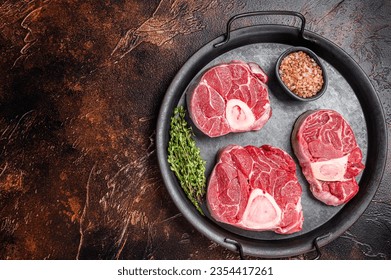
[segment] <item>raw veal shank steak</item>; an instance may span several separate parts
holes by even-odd
[[[233,132],[241,132],[261,129],[271,116],[271,109],[268,94],[268,90],[265,84],[267,81],[267,76],[258,64],[252,63],[245,63],[241,61],[233,61],[227,64],[221,64],[213,67],[205,72],[191,93],[189,102],[189,108],[190,116],[194,123],[202,132],[211,137],[221,136]]]
[[[292,146],[302,168],[303,173],[310,185],[310,189],[315,197],[326,204],[336,206],[347,202],[358,192],[359,188],[355,178],[364,168],[362,161],[362,153],[356,142],[354,134],[351,128],[344,118],[338,112],[331,110],[318,110],[314,111],[309,111],[300,116],[296,122],[292,135]]]
[[[217,162],[210,177],[207,192],[207,203],[209,211],[215,220],[249,230],[258,231],[270,230],[282,234],[288,234],[302,230],[303,216],[301,201],[302,190],[296,176],[296,166],[292,158],[281,149],[267,145],[259,147],[249,146],[243,147],[235,145],[230,145],[223,149],[219,154]]]

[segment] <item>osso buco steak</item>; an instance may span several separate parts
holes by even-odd
[[[212,217],[217,221],[252,231],[274,231],[281,234],[289,234],[302,230],[303,216],[301,201],[302,189],[296,177],[296,166],[291,156],[281,149],[267,145],[259,147],[251,146],[242,147],[235,144],[224,148],[220,153],[209,180],[207,192],[207,204]]]
[[[350,126],[342,116],[337,112],[333,110],[317,110],[313,111],[308,111],[298,118],[295,124],[291,139],[294,152],[299,160],[303,173],[310,185],[310,190],[315,197],[326,204],[336,206],[345,203],[357,194],[359,187],[355,178],[364,168],[362,161],[362,153],[356,142],[355,136]]]
[[[268,90],[266,86],[267,76],[258,64],[254,63],[247,63],[240,61],[232,61],[232,62],[215,66],[207,70],[202,76],[192,91],[188,102],[190,116],[197,128],[210,137],[215,137],[225,135],[231,132],[241,132],[261,129],[271,116],[271,109],[268,94]]]

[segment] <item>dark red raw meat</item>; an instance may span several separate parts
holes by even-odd
[[[355,178],[364,168],[362,161],[362,153],[356,142],[354,134],[350,126],[342,116],[337,112],[333,110],[316,110],[314,111],[309,111],[300,116],[296,122],[292,135],[292,145],[295,153],[300,163],[303,173],[310,185],[310,190],[316,198],[328,205],[338,206],[347,202],[357,194],[359,187]]]
[[[271,116],[271,109],[268,94],[268,90],[266,86],[267,76],[257,63],[247,63],[240,61],[233,61],[227,64],[221,64],[208,69],[203,75],[192,91],[188,102],[190,116],[194,123],[202,132],[211,137],[221,136],[233,132],[241,132],[261,129]]]
[[[290,155],[278,148],[266,145],[260,147],[250,146],[243,147],[235,145],[229,145],[219,153],[219,157],[210,177],[207,192],[207,202],[209,211],[215,220],[249,230],[258,231],[274,231],[281,234],[290,234],[301,230],[304,218],[301,203],[302,189],[296,177],[296,166]]]

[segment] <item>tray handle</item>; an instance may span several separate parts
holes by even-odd
[[[234,245],[239,253],[240,257],[241,260],[245,260],[245,257],[243,252],[243,248],[241,244],[237,241],[232,239],[226,238],[225,237],[224,242]]]
[[[223,41],[215,44],[214,47],[219,47],[225,44],[230,40],[231,26],[233,22],[234,21],[240,18],[247,17],[255,16],[272,15],[286,15],[299,17],[301,21],[301,25],[299,35],[302,38],[304,38],[304,33],[305,25],[306,21],[304,16],[301,13],[292,11],[275,10],[273,11],[259,11],[249,12],[238,14],[230,18],[228,22],[227,23],[227,29],[225,35],[225,37]]]
[[[313,243],[316,253],[315,257],[312,258],[312,260],[318,260],[321,258],[322,254],[319,244],[320,241],[329,237],[330,237],[331,233],[328,233],[322,236],[318,236],[318,237],[314,239]],[[245,256],[244,254],[242,245],[237,241],[232,239],[226,238],[225,237],[224,242],[234,245],[239,253],[240,258],[241,260],[245,260]]]
[[[311,260],[319,260],[321,258],[322,254],[321,250],[320,249],[319,243],[320,241],[329,237],[330,237],[331,233],[329,233],[322,236],[318,236],[318,237],[314,239],[313,244],[316,252],[316,256]]]

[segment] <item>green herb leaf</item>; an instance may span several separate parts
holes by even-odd
[[[201,157],[199,148],[196,145],[194,138],[193,139],[194,134],[191,128],[188,124],[185,119],[186,112],[183,106],[179,106],[174,109],[174,114],[171,119],[170,128],[170,138],[168,146],[168,161],[171,169],[177,177],[182,188],[191,202],[192,202],[200,213],[203,214],[202,210],[199,203],[201,199],[205,194],[206,188],[205,166],[206,162]]]

